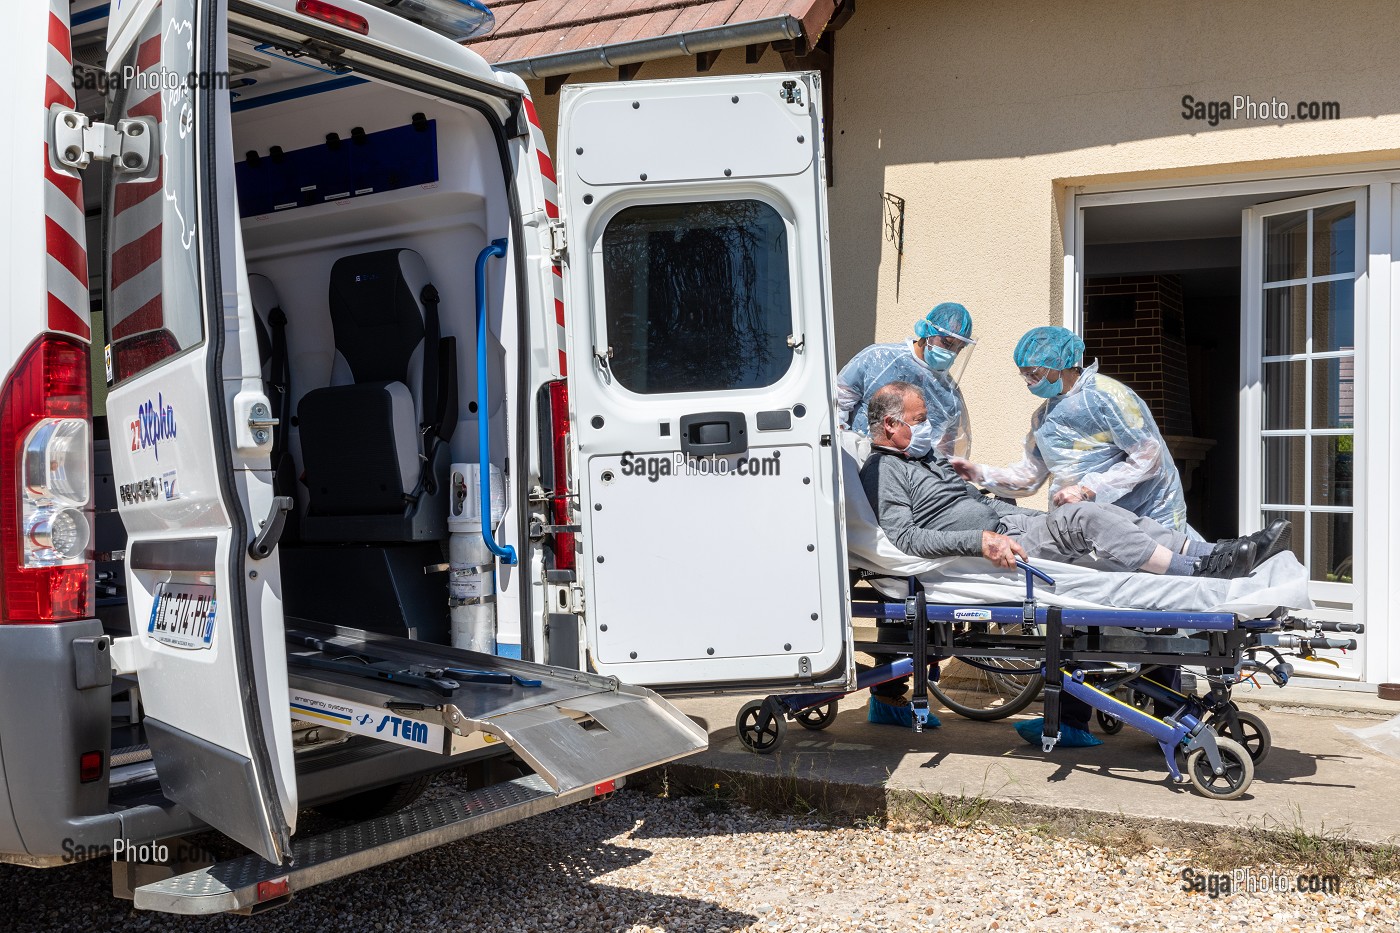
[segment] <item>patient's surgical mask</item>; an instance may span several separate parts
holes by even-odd
[[[922,459],[933,449],[933,427],[926,421],[915,424],[900,421],[909,427],[911,432],[911,440],[905,452],[916,459]]]

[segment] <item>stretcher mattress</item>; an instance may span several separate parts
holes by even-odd
[[[1191,612],[1231,612],[1242,618],[1261,618],[1281,607],[1293,610],[1312,609],[1305,570],[1290,550],[1258,566],[1249,576],[1232,580],[1110,571],[1087,564],[1070,564],[1039,560],[1032,564],[1057,581],[1053,588],[1037,580],[1035,591],[1037,600],[1046,605],[1085,609],[1129,608]],[[854,433],[842,431],[843,473],[849,560],[853,567],[899,577],[917,576],[923,582],[930,602],[951,605],[1021,602],[1026,591],[1022,572],[998,569],[981,557],[920,558],[898,551],[880,527],[857,475],[868,450],[868,441]],[[882,586],[893,599],[907,595],[901,585],[894,583]]]

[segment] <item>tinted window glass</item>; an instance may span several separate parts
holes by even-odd
[[[610,221],[602,239],[607,328],[613,374],[622,386],[639,394],[755,388],[774,384],[788,369],[794,352],[788,345],[792,322],[786,225],[775,209],[759,200],[740,200],[639,206],[622,210]]]

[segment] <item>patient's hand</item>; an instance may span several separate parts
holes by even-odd
[[[970,482],[978,482],[981,474],[979,466],[966,459],[959,457],[948,457],[948,462],[957,474]]]
[[[1007,536],[990,531],[984,531],[982,538],[982,555],[996,566],[1008,569],[1015,568],[1015,558],[1027,559],[1026,552],[1019,544]]]

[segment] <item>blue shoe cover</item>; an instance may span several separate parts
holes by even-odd
[[[1083,748],[1103,745],[1102,741],[1086,730],[1064,725],[1060,729],[1061,735],[1058,745],[1070,748]],[[1028,743],[1037,746],[1041,745],[1044,718],[1037,718],[1018,723],[1014,727],[1017,733]]]
[[[911,728],[913,724],[913,716],[912,707],[906,702],[898,705],[887,702],[873,696],[869,699],[868,712],[868,722],[875,724],[896,725]],[[941,722],[930,712],[925,722],[925,728],[937,728],[941,726]]]

